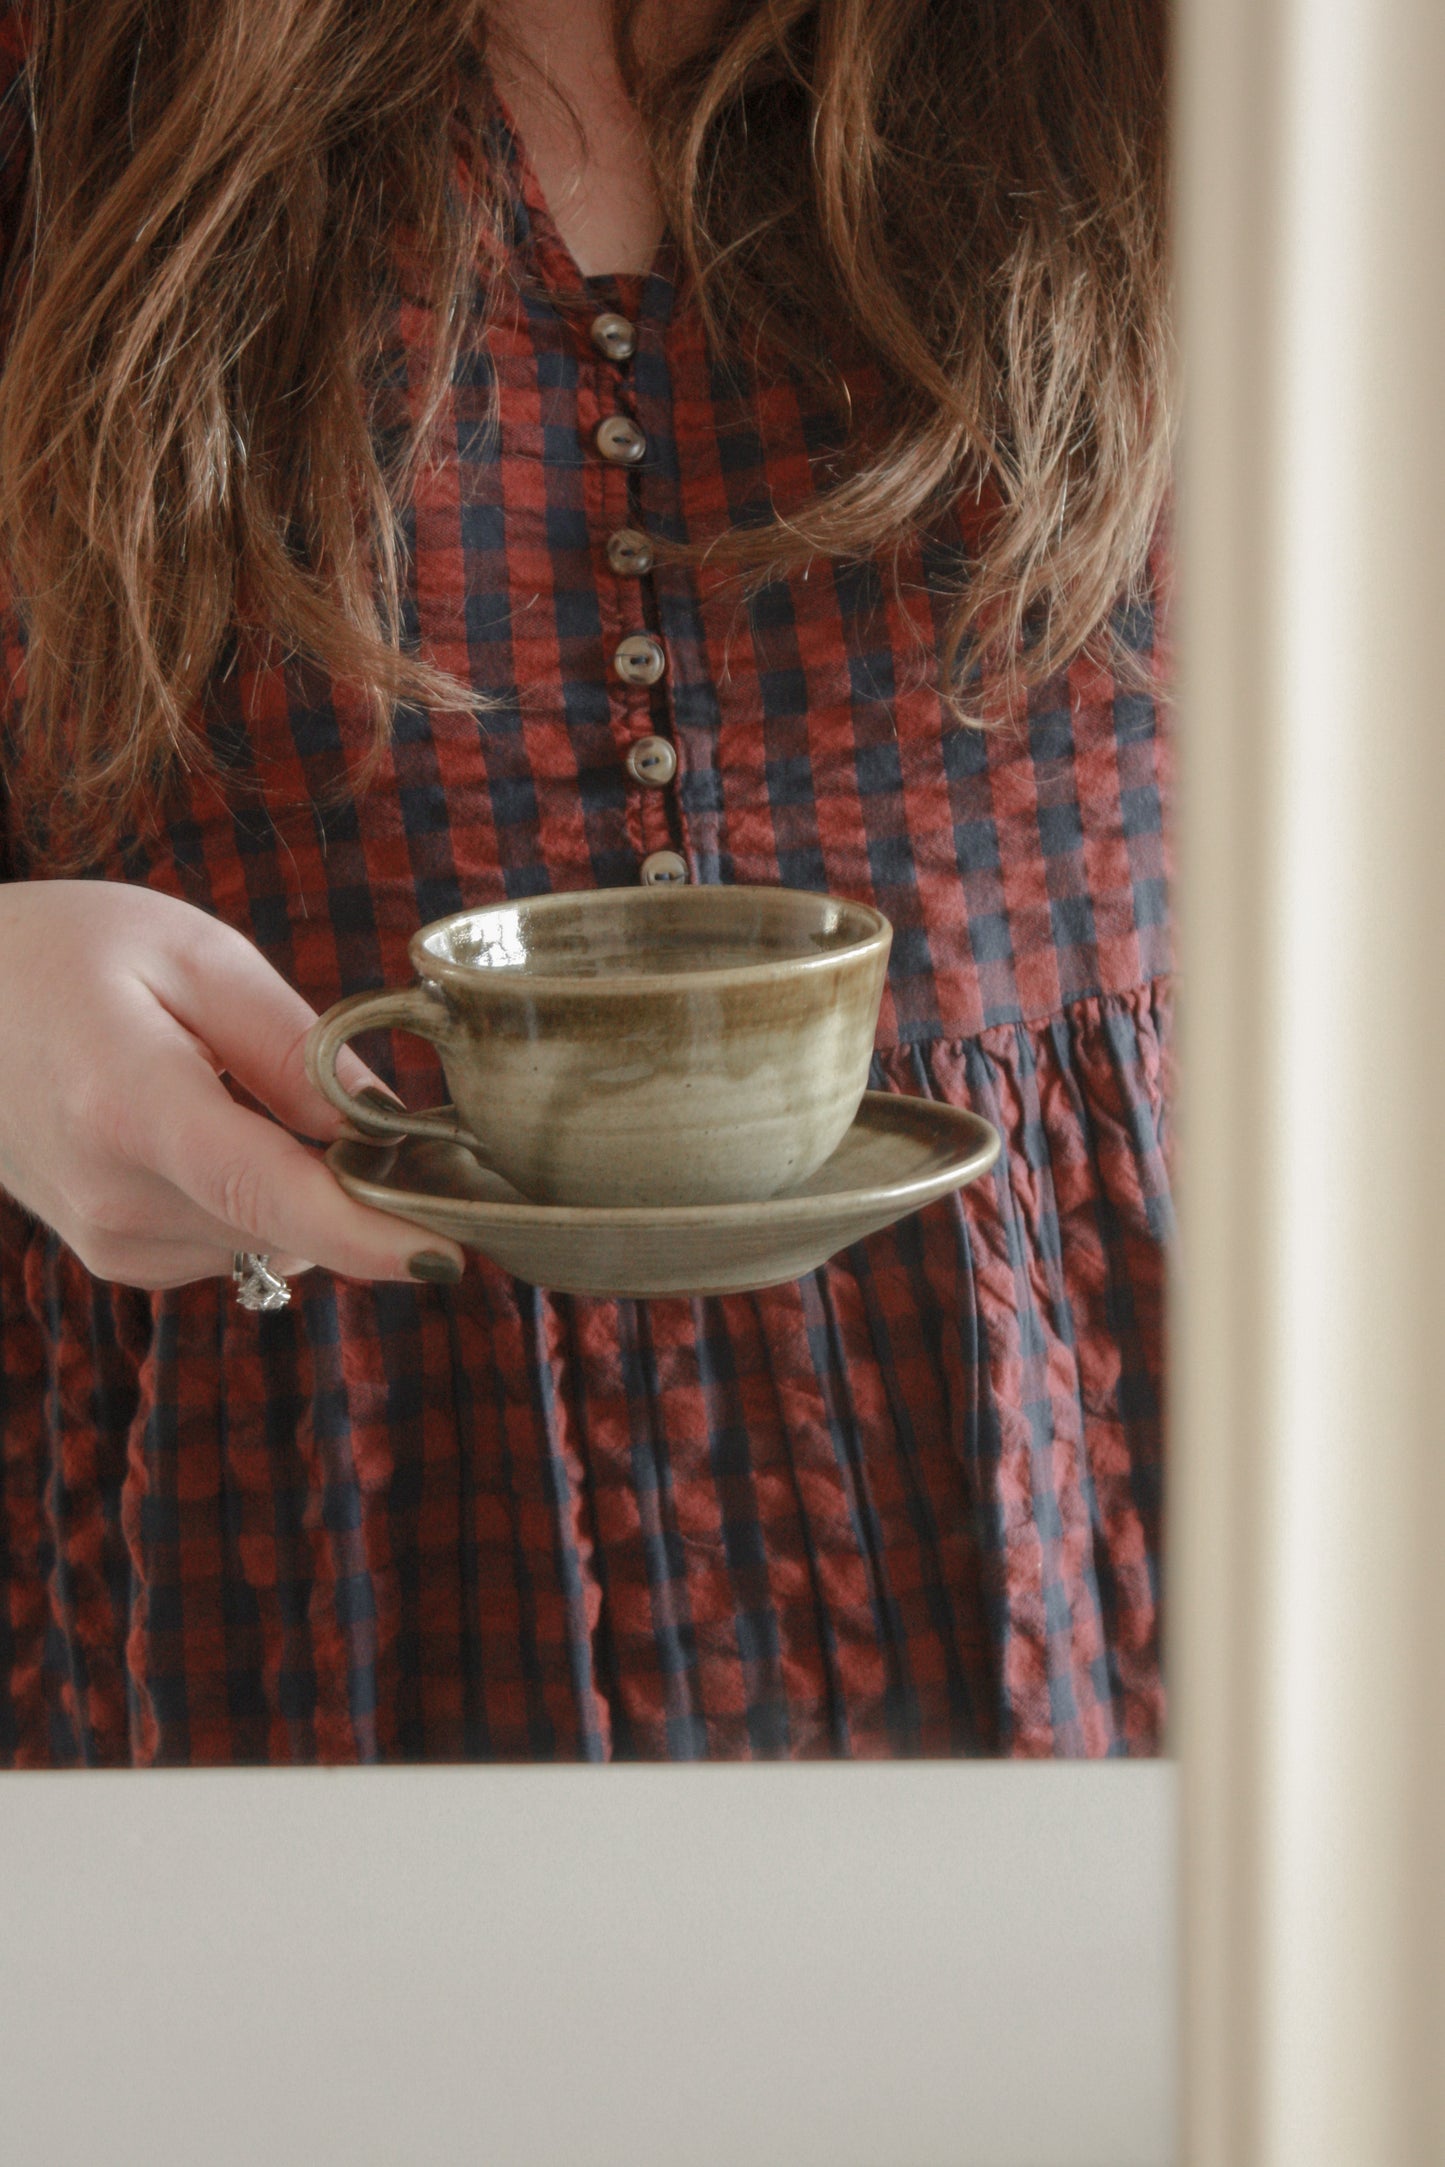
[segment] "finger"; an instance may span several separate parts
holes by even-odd
[[[112,1260],[102,1250],[86,1268],[107,1284],[132,1288],[149,1293],[161,1293],[209,1280],[233,1278],[237,1252],[168,1242],[129,1245],[125,1254]],[[303,1260],[268,1254],[265,1260],[272,1271],[290,1282],[299,1279],[314,1268]]]
[[[198,1060],[193,1071],[177,1066],[165,1113],[150,1139],[148,1158],[157,1171],[216,1221],[233,1230],[232,1248],[258,1248],[305,1257],[343,1276],[361,1279],[460,1278],[465,1259],[458,1245],[355,1202],[345,1194],[322,1160],[280,1127],[238,1106]],[[419,1271],[412,1268],[421,1255],[433,1260]]]
[[[287,1124],[304,1135],[333,1141],[346,1127],[342,1116],[306,1076],[305,1041],[318,1016],[307,1001],[278,974],[255,947],[241,935],[214,921],[204,919],[185,947],[147,964],[145,982],[153,995],[217,1063]],[[348,1091],[380,1090],[391,1103],[400,1102],[349,1046],[338,1055],[337,1074]]]
[[[91,1276],[108,1285],[155,1293],[231,1275],[233,1254],[209,1247],[167,1240],[163,1242],[88,1240],[82,1236],[72,1245]]]
[[[196,1254],[237,1252],[237,1230],[218,1219],[152,1169],[134,1169],[119,1195],[110,1197],[103,1219],[76,1208],[52,1216],[70,1244],[94,1249],[98,1238],[110,1255],[145,1256],[149,1265],[172,1254],[189,1260],[181,1281],[203,1276],[188,1266]],[[314,1268],[310,1259],[289,1256],[279,1267],[291,1275]],[[128,1156],[139,1148],[133,1138],[126,1137]]]

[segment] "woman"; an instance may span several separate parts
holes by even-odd
[[[1146,1753],[1159,1745],[1158,1554],[1168,940],[1154,596],[1167,449],[1160,0],[994,7],[989,0],[544,0],[33,0],[6,18],[6,358],[0,382],[0,504],[8,578],[5,882],[0,888],[0,1755],[11,1765],[387,1759]],[[346,992],[405,980],[416,926],[485,899],[661,876],[819,888],[877,903],[896,927],[873,1084],[973,1104],[1005,1139],[995,1175],[789,1286],[748,1298],[632,1303],[555,1297],[347,1200],[319,1161],[336,1121],[304,1079],[300,1047],[312,1015]],[[269,1315],[235,1301],[233,1255],[264,1254],[294,1299]],[[411,1101],[440,1095],[421,1048],[399,1040],[385,1079]]]

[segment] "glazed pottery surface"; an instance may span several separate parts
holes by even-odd
[[[623,1206],[755,1201],[797,1186],[827,1160],[847,1131],[865,1090],[892,935],[887,920],[865,905],[783,888],[702,887],[586,890],[463,912],[421,929],[409,947],[419,986],[343,1000],[313,1028],[306,1053],[311,1077],[364,1135],[460,1141],[527,1198],[553,1205]],[[416,1115],[351,1098],[334,1075],[339,1048],[361,1032],[391,1027],[414,1032],[437,1045],[455,1107]]]
[[[840,1146],[809,1179],[784,1195],[760,1202],[664,1207],[550,1207],[530,1202],[455,1142],[417,1139],[388,1144],[346,1139],[331,1146],[326,1159],[348,1194],[478,1250],[513,1276],[554,1291],[613,1297],[686,1296],[745,1291],[798,1278],[850,1244],[978,1178],[992,1166],[1000,1150],[997,1132],[978,1115],[937,1102],[885,1093],[866,1093]]]

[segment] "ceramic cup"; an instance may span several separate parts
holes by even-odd
[[[865,905],[779,888],[705,886],[598,890],[545,896],[456,914],[421,929],[409,944],[419,986],[348,998],[314,1025],[307,1044],[308,1073],[328,1098],[367,1137],[419,1135],[459,1140],[536,1203],[605,1206],[761,1201],[810,1177],[844,1138],[865,1090],[891,939],[889,921]],[[437,1046],[454,1107],[426,1113],[392,1112],[348,1094],[334,1073],[339,1048],[362,1032],[389,1028],[413,1032]]]

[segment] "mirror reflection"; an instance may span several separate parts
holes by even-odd
[[[5,548],[0,1016],[0,1765],[1147,1755],[1159,1751],[1162,1295],[1170,1228],[1166,515],[1173,394],[1166,293],[1164,0],[364,0],[31,0],[0,10],[0,526]]]

